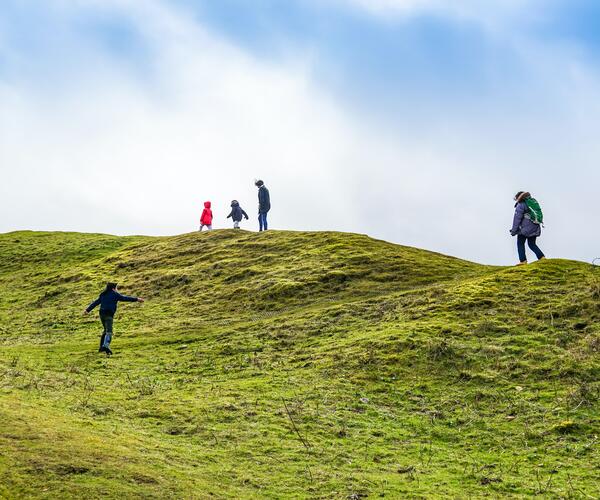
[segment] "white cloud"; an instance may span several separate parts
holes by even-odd
[[[387,15],[391,13],[408,14],[423,12],[434,12],[467,16],[490,17],[502,13],[515,12],[531,5],[535,0],[490,0],[483,2],[479,0],[330,0],[342,4],[353,5],[374,13]]]
[[[599,217],[591,192],[600,180],[594,166],[600,152],[592,132],[598,129],[597,110],[589,109],[589,102],[600,102],[597,77],[570,55],[529,44],[520,52],[537,79],[520,97],[529,100],[523,110],[510,92],[485,108],[460,108],[450,105],[435,116],[419,117],[419,104],[401,122],[354,114],[313,79],[310,59],[298,54],[291,62],[266,63],[204,28],[164,2],[103,1],[56,2],[64,16],[77,16],[77,9],[103,9],[130,19],[152,54],[142,75],[125,69],[122,62],[99,48],[83,43],[70,62],[68,81],[58,87],[14,78],[0,83],[0,165],[3,181],[0,185],[0,230],[29,228],[158,234],[171,234],[194,229],[204,199],[213,200],[218,227],[228,227],[226,216],[230,199],[237,198],[251,215],[256,209],[255,177],[265,178],[273,197],[272,225],[277,228],[346,230],[366,233],[386,239],[489,262],[510,262],[514,257],[513,241],[507,236],[512,207],[510,196],[518,189],[529,188],[543,201],[549,223],[541,245],[549,254],[591,260],[598,237],[589,230],[589,222]],[[563,211],[561,197],[577,198],[577,210],[589,214],[589,219],[571,219]],[[564,77],[557,83],[550,75],[557,70]],[[255,228],[253,219],[245,227]]]
[[[255,211],[256,197],[253,179],[260,176],[272,184],[274,203],[303,213],[308,227],[318,220],[320,207],[310,199],[329,199],[332,218],[342,221],[347,210],[329,188],[343,168],[350,139],[343,114],[312,85],[301,62],[279,68],[258,61],[212,35],[161,3],[111,2],[111,7],[134,20],[154,54],[152,82],[143,82],[122,72],[122,68],[102,53],[87,52],[84,67],[95,69],[70,87],[71,95],[60,94],[57,100],[43,87],[33,90],[24,85],[5,87],[0,95],[5,120],[0,125],[0,161],[6,168],[3,190],[3,207],[14,207],[10,218],[2,218],[3,229],[29,226],[63,228],[127,232],[167,233],[194,229],[203,200],[212,199],[221,224],[226,224],[224,216],[231,198],[239,198],[251,214]],[[300,217],[273,212],[274,224],[293,226]],[[85,207],[85,214],[51,209],[64,202],[66,197],[74,205]]]
[[[514,29],[527,22],[531,16],[540,17],[549,4],[547,0],[407,0],[325,0],[331,3],[352,8],[357,8],[376,16],[383,20],[393,21],[399,17],[404,17],[427,14],[451,18],[461,21],[474,22],[479,24],[491,33],[498,32],[504,27],[509,26]]]

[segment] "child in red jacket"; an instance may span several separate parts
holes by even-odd
[[[212,224],[213,214],[211,208],[211,202],[207,200],[204,204],[204,209],[200,218],[200,226],[199,231],[203,230],[204,226],[206,226],[208,230],[212,230]]]

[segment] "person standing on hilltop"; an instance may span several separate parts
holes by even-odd
[[[206,225],[207,230],[211,230],[212,226],[213,214],[211,208],[211,202],[207,200],[204,204],[204,208],[200,218],[200,226],[199,230],[201,232]]]
[[[533,198],[529,192],[519,191],[515,196],[515,211],[512,228],[509,233],[513,236],[517,236],[517,247],[519,259],[519,265],[527,265],[527,260],[525,246],[525,241],[539,260],[546,258],[542,251],[536,244],[536,240],[541,234],[541,226],[543,222],[543,216],[541,208],[538,202]]]
[[[271,207],[269,190],[267,189],[262,180],[259,180],[254,183],[258,187],[259,215],[258,213],[259,227],[259,231],[268,230],[267,215]]]
[[[234,229],[239,229],[239,225],[243,216],[247,221],[249,217],[248,217],[247,213],[240,207],[238,200],[232,200],[231,205],[231,211],[227,218],[231,217],[234,223]]]
[[[144,299],[137,297],[133,297],[122,295],[118,292],[116,283],[108,282],[105,289],[98,298],[85,309],[84,314],[89,314],[96,306],[100,306],[99,314],[101,322],[103,326],[103,332],[101,338],[99,352],[104,352],[108,355],[113,355],[110,347],[113,331],[113,321],[117,308],[118,302],[144,302]]]

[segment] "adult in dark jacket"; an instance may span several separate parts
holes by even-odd
[[[137,297],[133,297],[122,295],[118,292],[116,283],[108,283],[104,291],[99,295],[98,299],[94,301],[85,309],[84,313],[89,314],[95,307],[100,306],[99,313],[100,319],[103,326],[103,333],[101,337],[99,352],[105,352],[109,355],[112,355],[110,344],[112,337],[112,329],[114,316],[117,310],[118,302],[144,302],[144,299]]]
[[[234,229],[239,229],[239,225],[243,216],[247,221],[249,217],[248,217],[247,213],[240,207],[238,200],[232,200],[231,205],[231,211],[227,218],[231,217],[234,223]]]
[[[268,230],[267,215],[271,207],[270,199],[270,195],[268,190],[264,184],[263,180],[259,180],[254,184],[258,187],[259,215],[258,213],[259,224],[259,231]]]
[[[513,220],[513,225],[510,231],[511,236],[517,236],[517,246],[519,258],[519,265],[523,265],[527,264],[527,259],[525,249],[525,241],[528,245],[535,254],[538,260],[545,258],[543,253],[536,243],[536,239],[541,235],[541,225],[533,221],[529,215],[529,210],[526,200],[531,197],[530,193],[519,191],[515,196],[515,212]]]

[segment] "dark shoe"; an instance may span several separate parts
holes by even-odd
[[[99,353],[104,352],[104,347],[100,346],[100,347],[98,351]]]
[[[111,356],[113,353],[111,349],[107,347],[105,347],[104,350],[108,356]]]

